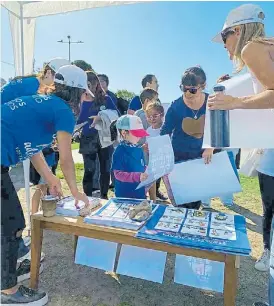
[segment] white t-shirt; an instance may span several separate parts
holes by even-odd
[[[157,129],[153,129],[150,125],[150,127],[148,127],[147,132],[149,135],[148,137],[147,135],[147,138],[152,137],[160,136],[160,133],[161,127]]]

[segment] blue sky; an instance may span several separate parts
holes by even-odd
[[[180,95],[179,85],[181,76],[186,68],[199,64],[205,70],[208,80],[208,89],[210,90],[219,76],[233,71],[233,65],[229,60],[226,52],[222,45],[211,42],[211,38],[221,29],[229,11],[245,2],[152,2],[102,8],[46,17],[37,18],[35,52],[36,67],[41,67],[44,61],[58,56],[68,58],[68,45],[57,43],[57,40],[64,39],[70,34],[73,40],[82,40],[85,44],[72,45],[71,53],[72,60],[83,59],[92,64],[93,68],[100,73],[106,73],[110,79],[110,86],[111,90],[125,89],[139,93],[141,89],[141,78],[148,73],[156,74],[160,84],[159,92],[162,102],[170,102]],[[7,11],[1,7],[1,61],[13,63],[12,45]],[[274,36],[274,2],[250,2],[262,6],[266,16],[265,28],[268,36]],[[14,74],[13,67],[1,62],[1,75],[6,79]]]

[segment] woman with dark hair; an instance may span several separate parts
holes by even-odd
[[[88,197],[83,193],[79,192],[76,182],[75,169],[71,151],[71,136],[74,130],[75,120],[74,116],[79,113],[79,102],[83,94],[88,90],[86,72],[75,66],[69,65],[61,67],[55,75],[53,92],[48,95],[38,95],[21,97],[8,102],[1,106],[2,119],[1,128],[1,232],[1,303],[11,305],[23,304],[28,305],[45,305],[48,300],[47,294],[29,289],[23,286],[17,286],[17,277],[20,278],[20,273],[26,273],[30,271],[30,263],[22,269],[16,270],[17,257],[19,240],[25,227],[25,221],[21,205],[9,175],[9,167],[30,158],[32,163],[36,169],[49,185],[51,194],[55,196],[61,196],[62,192],[60,180],[52,174],[41,153],[42,149],[49,146],[57,135],[60,157],[60,165],[72,195],[77,203],[80,199],[88,206]]]
[[[206,107],[208,95],[204,91],[206,84],[206,75],[202,68],[197,66],[198,67],[192,67],[186,70],[182,78],[180,87],[183,93],[183,95],[172,103],[169,108],[165,117],[165,121],[161,131],[161,135],[170,134],[175,157],[175,162],[180,162],[203,157],[205,162],[210,164],[213,152],[212,148],[202,150]],[[201,201],[186,204],[186,207],[191,208],[200,209]]]
[[[100,166],[100,186],[101,198],[107,199],[107,195],[109,187],[110,178],[111,156],[110,158],[111,151],[111,147],[102,148],[100,143],[98,131],[94,127],[98,119],[98,112],[109,109],[117,111],[117,108],[113,102],[105,93],[100,84],[100,82],[97,76],[94,72],[89,71],[87,72],[88,86],[94,96],[88,95],[88,93],[81,104],[81,110],[77,124],[83,123],[87,121],[88,123],[83,127],[80,138],[80,146],[79,153],[83,155],[84,165],[83,190],[88,196],[92,196],[93,188],[93,180],[96,168],[96,158],[98,154]]]

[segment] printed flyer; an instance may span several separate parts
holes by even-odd
[[[219,212],[212,212],[194,210],[190,209],[159,205],[153,216],[138,232],[136,238],[146,239],[164,242],[175,245],[190,247],[207,250],[212,250],[226,253],[230,253],[240,255],[249,255],[251,251],[246,230],[246,223],[244,217],[237,215],[232,215]]]

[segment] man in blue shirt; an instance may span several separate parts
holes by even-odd
[[[145,88],[149,88],[153,89],[158,92],[159,85],[158,82],[157,78],[154,76],[156,75],[148,74],[142,79],[141,85],[142,84],[143,89]],[[136,111],[142,108],[142,104],[139,96],[135,96],[131,101],[128,108],[128,112],[127,113],[131,115],[134,115],[135,111]]]

